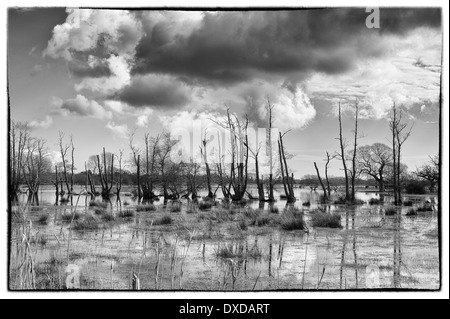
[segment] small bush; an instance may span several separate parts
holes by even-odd
[[[173,219],[170,216],[166,215],[158,219],[156,219],[153,223],[153,225],[157,226],[162,225],[169,225],[173,223]]]
[[[182,207],[181,203],[178,202],[174,202],[171,207],[170,210],[173,213],[178,213],[182,211]]]
[[[391,207],[389,209],[388,207],[385,211],[385,215],[388,216],[394,216],[398,214],[398,212],[395,208]]]
[[[110,213],[107,213],[102,216],[102,220],[105,222],[112,222],[116,220],[114,219],[116,219],[114,215]]]
[[[211,201],[203,201],[199,203],[199,209],[203,211],[209,210],[213,207],[214,203]]]
[[[330,214],[322,212],[315,212],[317,213],[312,216],[312,224],[314,227],[331,228],[341,228],[341,218],[339,215],[335,214]]]
[[[416,210],[414,209],[409,209],[406,215],[406,216],[410,217],[417,216],[418,214]]]
[[[242,250],[236,249],[232,246],[234,245],[228,244],[230,245],[225,245],[219,248],[216,252],[216,257],[222,258],[225,259],[236,259],[234,258],[240,259],[244,258],[244,255]]]
[[[77,212],[73,213],[75,214],[70,213],[66,213],[62,214],[62,218],[63,222],[69,222],[69,224],[72,220],[72,217],[74,221],[78,221],[82,217],[81,213]]]
[[[89,203],[89,206],[92,207],[97,207],[105,209],[109,206],[108,205],[106,202],[100,202],[95,200],[91,200]]]
[[[369,205],[379,205],[383,202],[380,199],[376,198],[371,198],[369,201]]]
[[[334,202],[334,204],[339,205],[347,204],[347,202],[345,198],[345,196],[342,196],[342,195],[338,197]]]
[[[413,206],[413,203],[410,199],[409,201],[405,201],[403,202],[403,206],[409,207]]]
[[[309,201],[307,201],[303,203],[302,202],[302,206],[308,207],[311,206],[311,202]]]
[[[73,226],[73,229],[79,232],[91,231],[95,231],[99,229],[99,222],[92,216],[89,215],[84,218],[75,222]]]
[[[38,223],[43,226],[47,226],[49,223],[50,219],[50,215],[48,213],[44,213],[40,215],[39,215],[38,219]]]
[[[267,216],[262,216],[258,218],[257,218],[256,222],[256,226],[261,227],[263,227],[269,225],[271,221],[271,218]]]
[[[243,219],[239,221],[238,224],[238,229],[244,231],[248,230],[248,225],[246,221],[246,220]]]
[[[287,231],[298,230],[304,230],[305,228],[305,224],[302,213],[300,213],[292,212],[295,210],[293,209],[289,211],[284,213],[281,220],[281,225],[282,229]]]
[[[135,216],[135,212],[131,210],[124,210],[120,212],[119,215],[120,218],[128,219],[129,218],[134,218]]]
[[[147,204],[145,205],[139,205],[136,207],[136,211],[139,212],[143,212],[156,211],[156,207],[152,204]]]
[[[430,205],[424,205],[418,208],[417,209],[418,212],[432,212],[433,210],[432,206]]]
[[[279,208],[275,206],[271,206],[270,209],[270,213],[273,214],[279,214]]]
[[[193,205],[191,205],[187,208],[186,213],[189,214],[196,214],[198,213],[198,209]]]
[[[425,186],[422,182],[416,181],[410,181],[405,185],[405,189],[407,194],[425,194],[426,192]]]
[[[100,215],[100,216],[105,214],[107,212],[105,211],[104,210],[100,208],[96,208],[94,211],[95,216],[96,215]]]

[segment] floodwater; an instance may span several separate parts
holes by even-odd
[[[62,216],[77,211],[83,215],[94,214],[94,207],[89,207],[90,198],[75,195],[69,203],[56,202],[54,190],[43,190],[39,195],[39,206],[27,204],[27,196],[21,196],[18,205],[12,207],[12,212],[25,212],[29,221],[25,227],[30,227],[30,237],[35,239],[30,251],[35,264],[45,276],[35,282],[35,289],[60,289],[71,288],[87,290],[128,290],[133,288],[133,276],[139,279],[139,289],[145,290],[232,291],[307,290],[419,289],[435,290],[440,288],[439,239],[437,201],[436,196],[413,196],[404,198],[412,201],[415,208],[422,206],[427,201],[432,203],[433,211],[422,213],[414,217],[405,216],[412,207],[399,207],[397,216],[386,216],[385,212],[391,198],[384,197],[385,205],[368,205],[369,198],[379,198],[378,193],[359,191],[357,197],[367,203],[356,206],[318,204],[320,192],[312,192],[308,189],[296,189],[298,201],[295,206],[304,211],[309,231],[285,231],[278,225],[252,226],[240,230],[236,218],[222,219],[210,218],[220,208],[216,207],[209,211],[186,212],[194,204],[183,199],[181,212],[172,212],[173,203],[154,202],[157,211],[137,212],[130,218],[118,218],[112,223],[103,222],[98,230],[79,232],[71,229],[70,223],[64,222]],[[25,225],[13,221],[11,231],[11,254],[10,289],[30,289],[16,273],[22,251],[21,246]],[[317,208],[337,214],[341,217],[342,229],[315,228],[310,225],[310,218]],[[122,196],[121,201],[112,200],[106,209],[116,216],[125,211],[136,211],[137,201],[129,196]],[[271,217],[268,203],[249,202],[248,207],[261,210],[263,215]],[[168,214],[174,221],[170,225],[156,226],[153,221]],[[43,212],[50,215],[49,224],[43,226],[38,221]],[[280,200],[275,204],[281,215],[287,203]],[[225,249],[233,254],[228,255],[220,254]],[[308,200],[312,206],[302,206]],[[77,280],[68,282],[75,275]]]

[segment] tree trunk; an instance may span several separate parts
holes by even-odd
[[[324,198],[326,202],[328,200],[327,191],[327,190],[324,184],[320,175],[319,169],[318,168],[316,162],[314,162],[314,164],[317,174],[319,181],[324,192]]]

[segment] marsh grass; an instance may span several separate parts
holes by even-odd
[[[39,215],[38,219],[38,223],[43,226],[47,226],[49,224],[50,218],[50,214],[46,213],[43,213]]]
[[[293,208],[294,209],[289,209],[285,211],[281,218],[281,227],[282,229],[287,231],[300,230],[304,230],[306,229],[306,225],[303,216],[304,218],[303,213],[298,211],[297,209]]]
[[[170,212],[175,213],[180,213],[182,210],[182,204],[179,202],[173,202],[173,203],[170,208]]]
[[[241,219],[240,221],[239,219],[237,226],[239,230],[243,231],[247,231],[248,229],[248,224],[246,220],[245,219]]]
[[[394,207],[390,207],[385,210],[385,215],[388,216],[394,216],[398,214],[398,213],[397,209],[393,208]]]
[[[140,205],[136,206],[136,211],[139,212],[145,212],[156,211],[156,206],[152,204],[147,204],[145,205]]]
[[[66,223],[70,223],[72,221],[72,217],[74,221],[77,221],[81,219],[82,215],[82,214],[78,212],[74,212],[73,214],[71,213],[64,213],[61,215],[62,221]]]
[[[418,215],[418,214],[417,210],[416,210],[412,208],[411,209],[410,208],[406,214],[406,216],[410,217],[414,217]]]
[[[413,205],[413,202],[410,200],[406,201],[404,201],[403,204],[403,206],[410,207],[414,206]]]
[[[302,206],[308,207],[311,206],[311,202],[309,200],[303,203],[302,202]]]
[[[422,206],[417,208],[417,211],[420,212],[432,212],[433,210],[432,206],[430,205],[424,205]]]
[[[165,215],[153,221],[153,225],[157,226],[170,225],[174,222],[173,221],[172,217],[168,215]]]
[[[379,205],[383,202],[380,199],[376,198],[371,198],[369,201],[369,205]]]
[[[97,207],[105,209],[109,206],[108,205],[106,202],[102,202],[94,200],[92,200],[89,202],[89,206],[92,207]]]
[[[332,214],[321,212],[322,211],[317,211],[314,215],[313,213],[311,220],[313,227],[328,228],[341,228],[341,219],[340,215],[336,214]]]
[[[215,203],[212,201],[203,201],[199,203],[199,209],[203,211],[209,210],[213,207]]]
[[[128,210],[123,210],[120,212],[119,213],[119,217],[123,219],[130,219],[134,218],[136,214],[135,213],[134,211],[130,210],[126,209]]]
[[[275,206],[271,206],[269,210],[271,214],[279,214],[279,208]]]
[[[94,216],[88,215],[83,218],[74,222],[73,224],[73,228],[75,231],[82,232],[96,231],[100,229],[100,223]]]
[[[105,222],[114,222],[116,220],[115,216],[111,213],[104,213],[106,214],[102,215],[102,220]]]

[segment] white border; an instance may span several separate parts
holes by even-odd
[[[104,298],[119,299],[244,299],[332,299],[342,298],[355,299],[407,298],[414,299],[449,298],[448,237],[449,231],[448,224],[448,181],[449,155],[448,151],[449,135],[449,71],[448,67],[449,55],[448,39],[449,33],[449,22],[448,18],[449,6],[448,1],[429,0],[425,2],[414,0],[404,2],[396,0],[361,1],[351,1],[271,0],[229,0],[225,3],[216,1],[197,0],[183,1],[178,0],[152,1],[135,0],[131,3],[91,0],[65,1],[40,1],[24,0],[14,1],[2,1],[2,8],[0,15],[2,28],[0,42],[2,46],[0,53],[1,68],[0,87],[0,99],[2,103],[2,120],[1,124],[2,132],[0,142],[2,153],[0,157],[0,200],[2,216],[0,218],[0,299],[33,299],[37,298],[60,299],[100,299]],[[443,272],[442,293],[420,293],[407,292],[392,293],[388,292],[378,293],[325,292],[317,293],[300,292],[290,293],[164,293],[133,293],[129,292],[107,293],[103,292],[93,293],[15,293],[7,292],[7,175],[7,97],[6,93],[7,37],[7,7],[22,7],[51,6],[68,7],[121,7],[125,5],[135,7],[159,6],[164,7],[256,7],[305,7],[340,6],[371,7],[375,6],[416,7],[442,7],[444,16],[443,24],[444,36],[444,49],[443,88],[444,104],[442,108],[443,118],[443,144],[442,154],[443,158],[442,221],[442,266]]]

